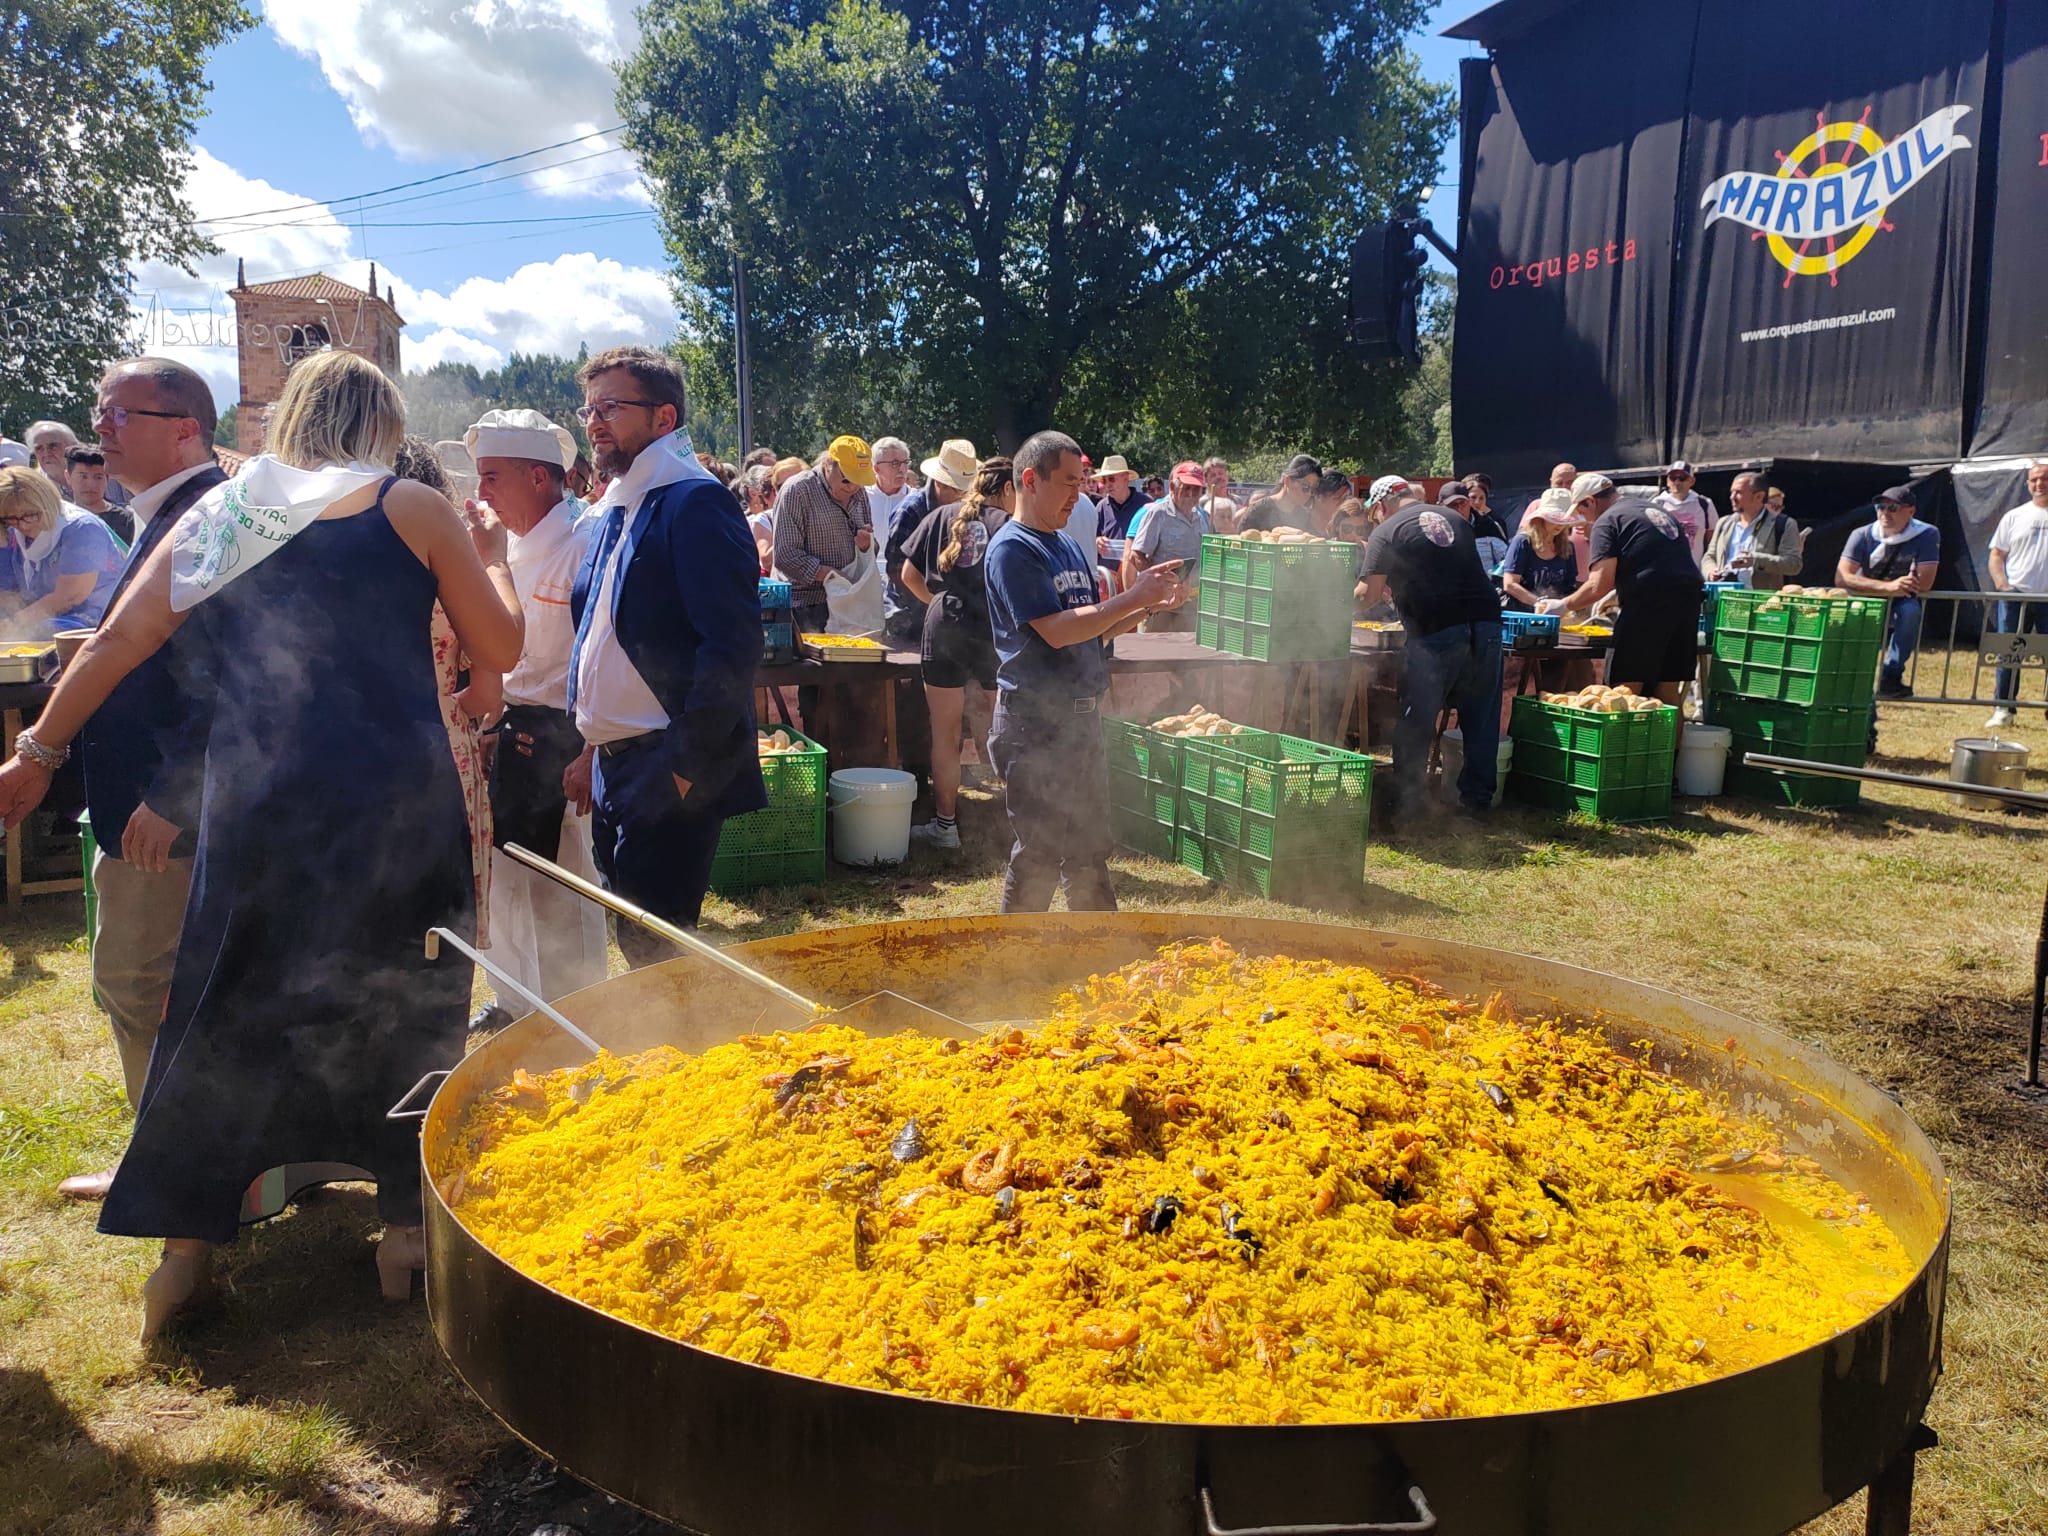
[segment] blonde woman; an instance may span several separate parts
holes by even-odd
[[[193,882],[169,995],[130,1145],[101,1209],[100,1232],[165,1240],[163,1260],[144,1286],[144,1339],[151,1339],[203,1285],[212,1248],[235,1238],[242,1190],[270,1167],[339,1161],[371,1171],[386,1229],[376,1260],[387,1298],[403,1299],[424,1259],[417,1134],[384,1112],[425,1073],[460,1059],[472,975],[467,964],[425,962],[421,939],[433,925],[467,931],[475,919],[463,801],[436,697],[429,617],[437,598],[474,663],[501,672],[517,663],[524,629],[499,524],[479,515],[465,521],[443,496],[389,473],[403,435],[403,402],[381,371],[347,352],[306,358],[289,374],[268,426],[268,451],[189,510],[64,674],[37,724],[0,770],[0,815],[13,826],[40,802],[80,726],[119,681],[185,623],[200,624],[215,680]]]
[[[1539,601],[1569,596],[1579,586],[1578,567],[1570,536],[1575,521],[1567,494],[1548,492],[1525,511],[1520,529],[1509,544],[1503,567],[1503,585],[1511,611],[1534,612]]]
[[[0,525],[6,529],[6,552],[0,559],[0,588],[18,592],[21,604],[0,632],[12,639],[46,639],[59,629],[90,628],[98,623],[123,568],[121,550],[105,522],[89,513],[67,510],[51,480],[40,471],[26,466],[0,470]]]
[[[986,701],[995,697],[997,664],[982,565],[990,536],[1015,512],[1016,496],[1011,459],[999,456],[980,462],[971,488],[958,502],[930,510],[904,544],[903,584],[926,607],[922,634],[921,667],[931,724],[934,820],[912,829],[914,839],[949,852],[960,847],[956,816],[961,774],[960,745],[968,681],[977,682]],[[976,741],[986,741],[986,719],[976,722]]]

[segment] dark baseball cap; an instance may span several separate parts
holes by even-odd
[[[1470,489],[1464,481],[1454,480],[1445,483],[1440,487],[1436,498],[1439,505],[1448,505],[1453,499],[1463,499],[1469,501],[1471,497]]]
[[[1875,500],[1882,503],[1890,503],[1903,506],[1915,506],[1918,501],[1911,485],[1899,485],[1883,491]]]

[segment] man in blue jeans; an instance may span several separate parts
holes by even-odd
[[[1502,668],[1499,599],[1478,555],[1471,525],[1461,515],[1441,507],[1413,503],[1395,512],[1375,530],[1365,548],[1362,598],[1368,607],[1385,600],[1389,587],[1407,637],[1401,686],[1401,716],[1394,733],[1394,784],[1396,812],[1405,813],[1422,807],[1427,761],[1441,711],[1448,704],[1456,709],[1464,740],[1464,763],[1457,787],[1462,806],[1476,815],[1490,810],[1496,786]]]
[[[2026,481],[2030,499],[2003,515],[1990,541],[1988,563],[1993,590],[2016,594],[2048,594],[2048,461],[2032,464]],[[2014,600],[1997,604],[1996,629],[2004,634],[2048,632],[2048,601],[2025,602]],[[1997,706],[1987,724],[1992,730],[2014,725],[2021,680],[2019,669],[2003,666],[1997,670],[1995,689]]]
[[[1915,496],[1911,486],[1901,485],[1882,492],[1876,501],[1874,522],[1851,533],[1838,564],[1837,583],[1855,594],[1889,597],[1888,638],[1880,669],[1877,696],[1886,700],[1912,697],[1903,675],[1918,645],[1922,615],[1921,595],[1934,587],[1940,556],[1940,531],[1914,517]]]

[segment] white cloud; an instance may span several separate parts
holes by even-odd
[[[264,0],[265,17],[282,43],[315,61],[346,105],[359,131],[409,156],[484,159],[593,131],[617,121],[615,65],[638,41],[635,0],[347,0]],[[580,183],[572,195],[616,195],[625,181]],[[557,183],[602,169],[601,161],[564,169]]]
[[[440,329],[418,338],[402,337],[403,364],[407,370],[424,370],[442,363],[470,364],[483,371],[491,371],[503,365],[507,355],[487,343],[450,329]]]
[[[251,284],[321,271],[361,289],[370,283],[371,262],[354,254],[354,235],[328,207],[240,173],[201,149],[188,168],[185,189],[194,211],[205,218],[286,208],[245,222],[230,220],[208,226],[222,252],[201,262],[198,277],[156,263],[136,269],[134,296],[138,336],[145,350],[186,362],[208,379],[222,408],[238,399],[239,383],[231,298],[239,259]],[[408,326],[401,339],[403,366],[421,370],[443,360],[496,368],[514,351],[572,356],[586,343],[593,351],[619,343],[665,344],[678,327],[668,280],[661,271],[581,252],[523,265],[506,278],[470,277],[446,293],[414,287],[386,265],[376,265],[378,289],[388,288]]]
[[[630,266],[585,252],[524,265],[505,280],[470,278],[448,293],[417,292],[399,304],[409,321],[438,325],[484,341],[503,350],[573,355],[586,342],[593,351],[615,344],[634,343],[658,346],[673,338],[678,321],[667,277],[655,269]]]

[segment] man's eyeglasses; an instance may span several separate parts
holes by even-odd
[[[908,459],[894,459],[885,458],[872,460],[873,467],[880,468],[898,468],[908,470],[910,462]]]
[[[578,420],[586,425],[594,420],[606,423],[611,422],[622,407],[633,406],[652,409],[657,407],[657,403],[645,400],[613,400],[600,401],[597,405],[580,408],[574,413]]]
[[[110,424],[117,430],[126,429],[131,417],[142,416],[176,420],[186,419],[186,413],[130,408],[115,406],[96,406],[89,420],[92,425]]]

